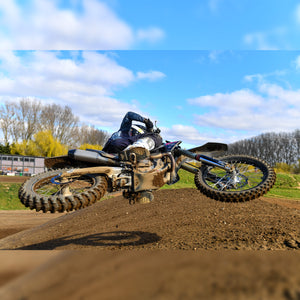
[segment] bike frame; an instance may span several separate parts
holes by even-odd
[[[164,144],[166,152],[151,155],[150,160],[162,159],[166,159],[170,162],[166,165],[157,165],[152,171],[147,173],[132,169],[125,165],[122,166],[120,161],[115,161],[113,156],[109,156],[101,151],[94,152],[79,150],[71,150],[71,157],[78,160],[95,161],[106,164],[108,159],[110,160],[109,165],[105,166],[102,165],[98,166],[83,168],[77,168],[63,172],[52,179],[52,183],[59,184],[65,183],[58,180],[63,178],[83,175],[88,174],[102,174],[112,179],[112,182],[119,182],[118,186],[122,188],[126,188],[130,187],[134,191],[157,189],[166,184],[172,184],[176,182],[178,177],[176,172],[181,168],[196,175],[200,168],[198,168],[186,163],[184,157],[193,159],[207,165],[219,167],[227,171],[233,171],[226,163],[208,156],[201,154],[186,150],[181,149],[179,145],[181,142],[177,141]],[[132,177],[124,175],[120,176],[127,168]]]

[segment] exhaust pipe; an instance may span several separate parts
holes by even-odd
[[[83,150],[79,149],[68,150],[68,156],[72,159],[76,160],[77,161],[82,161],[87,162],[94,163],[98,165],[113,166],[120,166],[120,162],[112,158],[104,157],[106,156],[101,155],[101,150],[100,152],[96,151]]]

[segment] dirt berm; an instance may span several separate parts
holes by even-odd
[[[32,250],[63,250],[31,272],[10,282],[0,290],[0,299],[242,299],[300,299],[300,248],[300,202],[294,201],[263,198],[244,203],[223,203],[206,198],[195,189],[163,190],[156,192],[153,203],[145,205],[130,205],[121,196],[103,201],[85,209],[65,214],[44,224],[15,234],[0,240],[0,250],[29,250],[34,253],[41,252]]]

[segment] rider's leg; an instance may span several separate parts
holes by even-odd
[[[144,137],[140,139],[139,139],[131,145],[130,145],[123,150],[128,150],[137,147],[141,147],[146,149],[150,151],[154,149],[155,148],[155,144],[154,140],[150,137]]]
[[[125,159],[129,160],[131,154],[133,154],[136,156],[136,160],[139,161],[148,158],[150,155],[150,151],[155,148],[155,144],[154,140],[150,137],[145,137],[138,140],[131,145],[127,146],[123,151],[122,155]]]

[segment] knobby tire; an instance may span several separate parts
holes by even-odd
[[[51,186],[51,179],[57,175],[68,170],[69,169],[60,169],[39,174],[25,181],[19,190],[19,199],[25,206],[38,211],[42,211],[45,213],[49,211],[52,213],[76,210],[89,206],[102,198],[105,194],[108,186],[107,179],[103,176],[83,175],[76,181],[90,184],[82,191],[69,193],[68,195],[58,194],[44,194],[38,190],[46,186]]]
[[[197,188],[202,193],[210,198],[220,201],[229,202],[243,202],[259,198],[265,194],[271,189],[274,184],[276,180],[276,174],[272,167],[271,167],[264,161],[250,156],[244,155],[232,155],[219,158],[217,159],[223,161],[230,163],[241,163],[257,168],[262,172],[263,176],[261,182],[252,188],[247,189],[243,190],[228,191],[224,190],[219,190],[210,186],[205,179],[209,166],[203,164],[195,176],[194,180]]]

